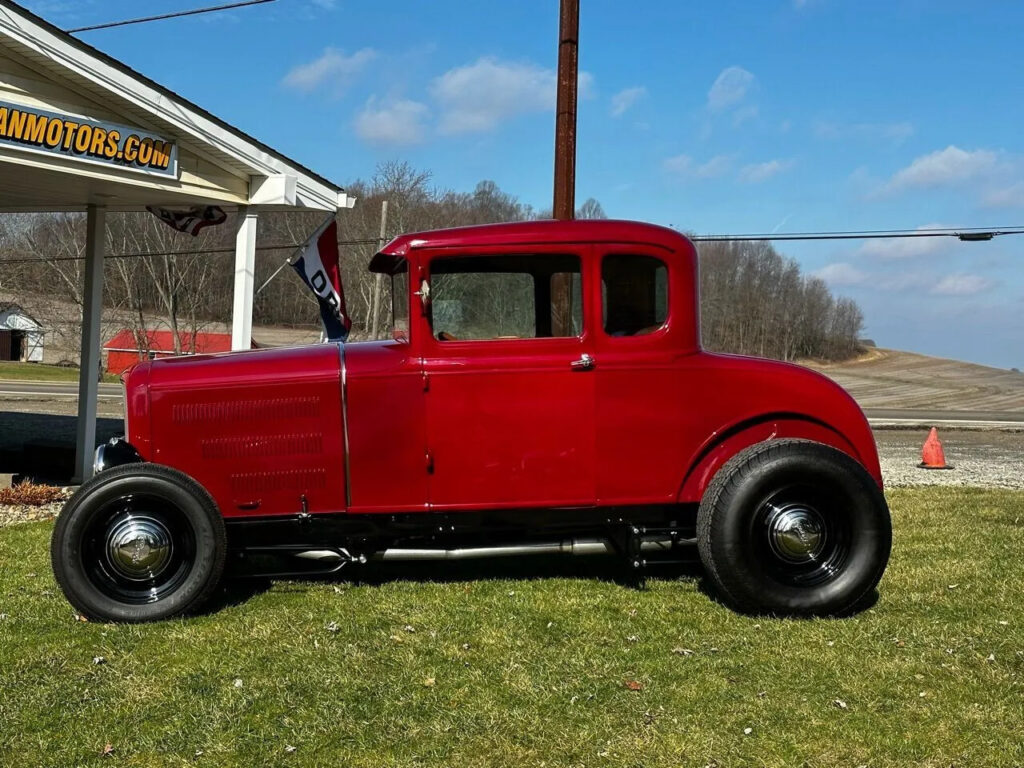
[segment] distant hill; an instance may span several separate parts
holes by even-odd
[[[1024,374],[976,364],[901,351],[875,348],[856,358],[838,363],[823,363],[815,361],[800,362],[825,374],[847,389],[863,408],[892,408],[1024,412]]]

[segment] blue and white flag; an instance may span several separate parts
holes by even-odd
[[[293,267],[317,298],[327,341],[346,341],[351,327],[351,320],[347,313],[339,264],[336,221],[332,219],[312,235],[295,261],[291,262]]]

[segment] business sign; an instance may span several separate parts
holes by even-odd
[[[152,174],[177,177],[177,151],[176,143],[138,129],[111,123],[91,121],[16,104],[0,101],[0,145],[43,154],[55,155]]]

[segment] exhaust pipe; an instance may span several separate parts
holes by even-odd
[[[565,554],[574,556],[607,555],[618,554],[609,539],[591,538],[573,538],[549,542],[534,542],[517,545],[491,546],[448,549],[438,549],[391,548],[371,554],[368,558],[364,555],[352,556],[345,550],[307,550],[295,553],[297,557],[326,565],[337,565],[343,562],[365,562],[369,560],[391,562],[414,561],[451,561],[520,556]],[[675,545],[696,543],[695,539],[659,539],[642,540],[641,552],[652,554],[669,554]]]
[[[613,552],[607,540],[593,539],[568,539],[555,542],[541,542],[518,545],[453,549],[416,549],[392,548],[372,555],[370,559],[388,561],[463,560],[499,557],[558,554],[584,555],[589,554],[605,554]]]
[[[451,549],[418,549],[392,548],[371,555],[369,559],[383,561],[412,561],[443,560],[450,561],[500,557],[558,554],[565,554],[577,556],[617,554],[609,539],[584,539],[574,538],[551,542],[541,542],[516,545]],[[641,551],[653,553],[661,552],[666,553],[672,549],[673,543],[670,539],[642,541]],[[677,543],[690,543],[695,540],[677,540]]]

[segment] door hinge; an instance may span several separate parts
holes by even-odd
[[[431,451],[427,451],[425,454],[425,467],[428,474],[433,474],[434,470],[434,459]]]
[[[428,393],[430,386],[430,379],[428,373],[422,373],[423,391]]]

